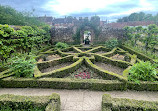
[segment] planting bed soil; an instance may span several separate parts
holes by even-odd
[[[76,53],[73,51],[69,51],[67,52],[63,52],[66,53]]]
[[[51,55],[47,57],[46,56],[46,61],[48,61],[56,59],[61,58],[60,56],[56,54],[57,55]]]
[[[55,54],[56,55],[50,55],[45,58],[46,59],[40,58],[38,61],[38,62],[47,61],[53,60],[61,58],[59,55]]]
[[[74,72],[69,74],[70,75],[65,78],[70,78],[83,79],[102,79],[102,77],[98,75],[94,72],[84,65],[81,66],[81,67]]]
[[[126,56],[117,54],[115,55],[114,55],[111,57],[110,58],[118,60],[120,60],[124,61],[124,57]]]
[[[98,54],[107,53],[105,52],[107,51],[99,51],[94,53]]]
[[[97,65],[97,66],[102,68],[103,69],[117,74],[122,75],[122,74],[125,69],[119,67],[109,64],[98,62],[96,62],[95,65]]]
[[[62,68],[68,66],[72,64],[72,62],[66,62],[68,63],[63,63],[55,66],[49,67],[45,69],[42,69],[41,72],[44,73],[48,72]]]

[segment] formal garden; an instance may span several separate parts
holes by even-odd
[[[83,45],[69,45],[65,43],[59,42],[54,45],[47,46],[40,50],[40,45],[43,42],[49,43],[48,38],[42,39],[43,36],[37,34],[45,34],[45,30],[40,29],[40,33],[36,32],[38,29],[33,29],[34,27],[25,26],[20,29],[22,30],[13,31],[15,30],[7,25],[1,25],[1,60],[0,86],[3,88],[43,88],[66,89],[85,89],[103,91],[121,90],[154,91],[158,91],[158,66],[156,56],[154,56],[155,58],[148,57],[147,55],[139,52],[139,51],[132,49],[126,45],[119,45],[117,39],[111,39],[105,42],[105,44],[97,45],[92,44],[87,46]],[[5,95],[1,96],[1,100],[0,104],[4,107],[0,107],[2,111],[8,108],[17,109],[17,110],[21,108],[33,110],[39,110],[50,109],[48,104],[52,104],[53,108],[59,109],[60,102],[59,95],[55,94],[52,94],[52,99],[49,97],[28,97],[9,95]],[[138,106],[139,101],[128,100],[116,100],[110,99],[109,95],[103,95],[103,110],[107,111],[112,103],[112,110],[116,110],[125,108],[134,109],[139,109],[154,110],[156,111],[157,107],[157,103],[150,103],[150,106],[148,103],[140,101],[143,105]],[[113,101],[118,101],[118,106],[113,106]],[[36,53],[31,47],[37,48]],[[38,35],[42,38],[36,39]],[[9,47],[5,46],[8,44],[12,45]],[[131,101],[132,101],[133,105],[130,105]],[[17,106],[17,102],[19,103]],[[13,52],[18,51],[15,53]]]
[[[158,40],[157,36],[158,32],[158,26],[154,25],[149,25],[146,29],[140,26],[136,27],[125,27],[124,39],[111,38],[104,42],[104,44],[97,44],[89,43],[85,45],[78,42],[80,38],[75,38],[76,42],[71,44],[60,42],[52,42],[50,32],[51,28],[47,25],[35,26],[31,26],[24,24],[26,26],[20,26],[0,25],[0,88],[44,88],[76,90],[79,89],[99,91],[115,91],[113,90],[122,91],[132,90],[141,91],[158,91]],[[6,94],[0,96],[0,110],[3,111],[26,111],[60,111],[60,94],[53,93],[51,96],[22,96]],[[105,94],[102,99],[102,111],[127,111],[131,110],[144,111],[158,111],[158,102],[141,101],[129,99],[123,99],[113,98],[109,95]]]

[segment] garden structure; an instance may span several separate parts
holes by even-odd
[[[158,91],[158,81],[140,81],[139,84],[134,82],[128,81],[129,69],[136,63],[142,60],[147,60],[155,63],[151,58],[147,57],[142,54],[130,49],[130,48],[124,46],[118,47],[111,49],[109,49],[101,45],[97,46],[93,45],[86,47],[79,45],[77,46],[71,46],[65,49],[61,49],[51,48],[43,52],[36,56],[36,62],[37,60],[36,66],[34,70],[34,78],[15,78],[13,73],[9,69],[5,71],[0,73],[0,86],[3,88],[43,88],[66,89],[81,89],[98,90],[102,91],[123,90],[136,90],[141,91],[145,90],[152,91]],[[115,100],[108,96],[104,95],[103,97],[102,110],[107,111],[113,111],[121,109],[125,109],[128,111],[130,102],[133,102],[129,100],[127,104],[123,104],[126,100],[120,100],[117,104],[118,106],[113,105]],[[135,110],[140,109],[144,109],[146,108],[154,111],[158,110],[157,103],[149,103],[153,105],[149,108],[141,106],[135,105],[142,101],[134,101],[132,108]],[[118,105],[122,103],[122,106]],[[114,107],[111,109],[108,107]],[[141,102],[144,103],[146,102]]]

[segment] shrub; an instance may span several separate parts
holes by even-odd
[[[68,47],[69,46],[65,43],[59,42],[54,46],[58,49],[63,49]]]
[[[32,55],[21,54],[21,55],[13,57],[13,58],[9,60],[10,62],[10,67],[13,72],[14,72],[16,77],[33,77],[35,64],[35,60]]]
[[[117,39],[115,38],[113,38],[105,42],[105,46],[110,49],[112,49],[118,46],[118,44],[119,44]]]
[[[149,61],[145,62],[141,61],[141,62],[134,64],[129,71],[129,73],[128,80],[132,81],[136,81],[134,82],[139,83],[139,80],[146,81],[152,81],[156,80],[156,74],[157,74],[156,70],[156,66],[150,63]]]

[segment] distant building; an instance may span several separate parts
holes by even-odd
[[[106,21],[100,21],[100,26],[104,26],[108,23],[107,19]]]
[[[66,17],[64,18],[54,18],[52,21],[53,26],[58,27],[69,27],[74,26],[74,20],[75,22],[76,18],[69,17]]]
[[[52,23],[53,17],[49,16],[51,17],[49,17],[45,15],[46,16],[40,17],[38,17],[39,20],[46,23],[47,24],[52,26],[52,25],[53,21]]]

